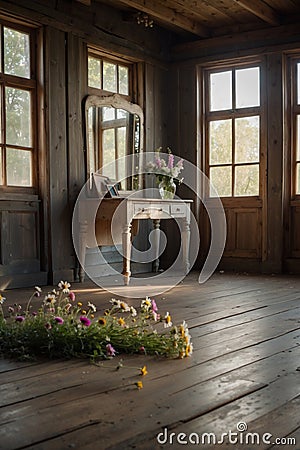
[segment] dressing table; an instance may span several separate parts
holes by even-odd
[[[78,209],[79,231],[79,260],[84,263],[86,248],[94,243],[96,238],[97,245],[110,245],[122,244],[123,266],[122,272],[125,286],[129,284],[131,273],[130,267],[132,244],[132,234],[136,234],[137,230],[137,221],[147,219],[152,219],[154,232],[154,271],[159,271],[159,240],[160,236],[159,229],[161,220],[175,219],[179,224],[182,244],[183,268],[186,274],[190,270],[189,256],[190,234],[190,221],[191,213],[190,206],[193,200],[185,200],[177,199],[167,200],[146,198],[128,197],[123,198],[120,196],[101,200],[94,198],[88,198],[81,202]],[[81,266],[79,276],[81,282],[84,281],[84,267]],[[90,216],[90,211],[96,211],[96,216]],[[90,225],[94,223],[94,228]]]

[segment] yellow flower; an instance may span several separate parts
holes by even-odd
[[[87,311],[85,310],[81,310],[81,313],[84,315],[88,314],[87,313]]]
[[[102,317],[98,319],[98,323],[101,325],[105,326],[106,324],[106,319],[103,317]]]
[[[130,309],[129,305],[125,302],[120,302],[120,307],[123,311],[127,312],[131,310]]]
[[[142,389],[143,387],[143,383],[140,381],[139,381],[134,384],[137,386],[138,390]]]
[[[94,315],[94,314],[91,314],[90,316],[93,320],[95,316]]]
[[[170,315],[169,312],[167,312],[164,318],[165,319],[165,323],[164,325],[165,329],[167,327],[171,327],[172,325],[172,320]]]
[[[192,343],[189,343],[186,347],[185,353],[185,357],[186,355],[187,357],[191,355],[193,351],[193,347]]]
[[[124,319],[123,318],[119,318],[118,321],[119,325],[124,326],[125,326],[126,323]]]
[[[77,304],[80,308],[83,304],[81,302],[78,302]]]
[[[146,366],[142,366],[144,367],[140,368],[141,374],[143,376],[147,375],[148,373]]]

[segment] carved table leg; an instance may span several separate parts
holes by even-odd
[[[183,228],[181,234],[182,238],[183,256],[183,264],[186,275],[189,272],[190,268],[189,254],[190,240],[190,222],[185,218],[183,221]]]
[[[123,260],[123,272],[122,272],[124,280],[124,284],[127,285],[129,284],[131,273],[130,269],[131,247],[131,223],[124,226],[122,234],[122,238]]]
[[[79,281],[84,283],[85,273],[84,267],[85,263],[86,248],[87,236],[87,231],[88,227],[87,222],[82,222],[84,223],[80,223],[79,232]]]
[[[154,272],[158,272],[159,270],[159,252],[160,232],[160,219],[154,219],[153,221],[154,231],[153,229],[154,237],[154,244],[155,258],[153,262],[153,270]]]

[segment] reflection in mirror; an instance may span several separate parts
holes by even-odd
[[[114,94],[109,96],[89,96],[86,101],[86,120],[87,160],[88,176],[98,171],[101,175],[109,177],[110,179],[119,181],[118,188],[122,190],[131,190],[141,188],[141,180],[140,176],[128,177],[134,167],[127,167],[123,160],[121,165],[117,160],[128,155],[134,155],[134,158],[130,159],[132,165],[133,163],[135,168],[139,167],[139,157],[142,150],[143,116],[141,108],[137,105],[128,102],[118,95]],[[109,164],[109,168],[104,167]]]

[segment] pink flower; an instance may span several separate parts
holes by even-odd
[[[174,164],[174,156],[173,154],[169,154],[168,159],[168,168],[171,169],[173,168]]]
[[[158,156],[156,159],[155,157],[155,163],[158,169],[159,168],[160,169],[162,165],[161,160]]]
[[[110,343],[106,345],[107,356],[115,356],[116,352],[112,345]]]
[[[151,300],[152,306],[152,311],[157,313],[158,312],[158,308],[156,303],[154,299]]]
[[[91,320],[84,316],[82,316],[81,315],[80,320],[82,324],[82,325],[87,326],[87,327],[91,325]]]
[[[52,329],[52,325],[50,323],[46,323],[45,326],[45,327],[47,330],[51,330]]]
[[[68,296],[71,301],[75,301],[75,293],[71,291]]]
[[[58,325],[59,323],[61,326],[64,322],[63,318],[62,318],[58,316],[59,317],[55,317],[54,319]]]
[[[23,316],[16,316],[15,320],[18,322],[23,322],[25,319],[25,317]]]

